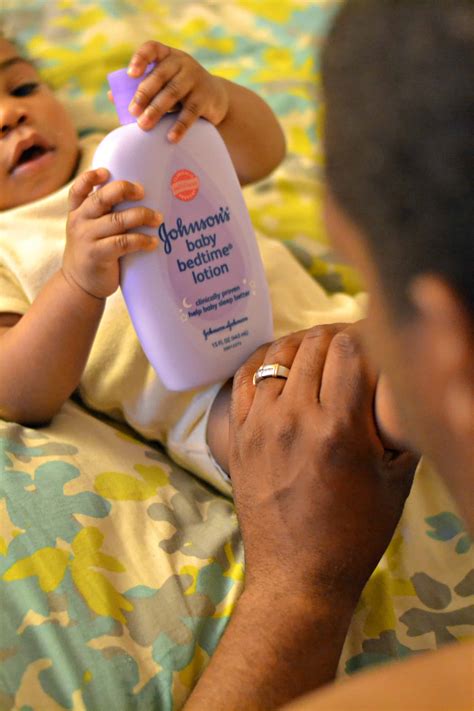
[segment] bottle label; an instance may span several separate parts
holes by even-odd
[[[222,205],[215,209],[194,215],[186,220],[175,214],[173,222],[164,221],[157,231],[164,252],[167,256],[168,274],[174,294],[178,297],[179,317],[183,323],[188,321],[199,329],[202,343],[209,347],[224,351],[239,347],[249,335],[249,300],[257,295],[256,284],[245,271],[245,260],[234,239],[240,228],[228,205]]]

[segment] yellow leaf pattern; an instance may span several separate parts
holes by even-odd
[[[155,496],[158,488],[165,486],[168,482],[168,475],[162,467],[155,465],[149,466],[141,465],[137,465],[133,468],[143,477],[144,481],[130,475],[119,472],[106,472],[99,474],[96,478],[94,487],[96,492],[105,498],[118,501],[128,500],[139,501],[143,501],[151,498]]]
[[[114,558],[104,554],[99,550],[103,542],[104,536],[97,528],[89,527],[81,530],[73,541],[72,546],[75,556],[70,565],[71,572],[74,582],[91,610],[100,615],[109,616],[124,624],[125,620],[122,610],[131,611],[134,607],[124,596],[120,594],[103,574],[94,570],[93,567],[101,567],[111,571],[124,572],[122,564]]]
[[[7,581],[20,580],[33,576],[37,577],[40,588],[45,592],[51,592],[59,585],[64,576],[68,562],[69,554],[61,549],[57,548],[45,547],[35,552],[30,556],[19,560],[4,573],[3,579]]]

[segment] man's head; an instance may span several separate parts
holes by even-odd
[[[66,183],[72,175],[79,153],[77,134],[71,119],[62,105],[43,81],[34,65],[21,56],[16,46],[0,35],[0,211],[36,200],[53,192]]]
[[[323,55],[323,82],[326,100],[327,225],[336,246],[362,270],[372,296],[366,336],[374,360],[391,378],[411,443],[434,459],[442,471],[471,464],[474,409],[474,248],[474,3],[470,0],[347,0],[335,21]],[[452,484],[460,492],[466,485],[460,480]]]

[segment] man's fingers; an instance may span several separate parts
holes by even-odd
[[[319,398],[322,406],[329,410],[337,411],[341,408],[345,408],[346,413],[353,411],[360,417],[363,411],[372,412],[377,379],[377,375],[369,366],[363,350],[360,335],[360,326],[356,324],[348,327],[336,334],[331,341],[324,366]]]
[[[149,40],[142,45],[133,55],[129,63],[127,71],[128,74],[133,77],[138,77],[142,75],[148,64],[156,61],[160,62],[168,56],[171,50],[169,47],[157,41]]]
[[[319,400],[324,365],[331,342],[335,335],[346,328],[347,324],[335,323],[337,324],[319,325],[306,331],[293,360],[288,380],[285,385],[284,392],[285,397],[298,397],[301,401],[301,396],[311,401]]]
[[[278,339],[270,344],[267,350],[263,361],[256,366],[255,370],[262,365],[278,364],[291,369],[294,358],[305,335],[306,331],[300,331]],[[274,400],[282,393],[287,381],[282,378],[269,377],[260,381],[256,386],[256,392],[255,397],[257,401],[268,401],[270,399]]]
[[[112,207],[123,202],[138,200],[144,198],[144,188],[139,184],[123,180],[111,182],[90,194],[84,204],[84,216],[89,219],[98,218],[110,212]]]
[[[231,425],[239,426],[245,421],[252,405],[255,393],[255,387],[253,384],[253,377],[254,373],[262,363],[268,348],[268,344],[262,346],[250,356],[250,357],[241,367],[234,376],[232,396],[230,410],[230,417]]]
[[[104,168],[99,168],[94,170],[90,170],[83,173],[76,179],[70,189],[68,198],[69,202],[69,210],[72,211],[80,207],[89,195],[95,186],[102,184],[109,178],[109,171]]]

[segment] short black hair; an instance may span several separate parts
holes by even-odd
[[[413,312],[407,292],[407,285],[416,275],[430,273],[441,276],[456,292],[472,316],[474,312],[474,11],[474,0],[347,0],[337,15],[323,49],[322,68],[326,106],[325,141],[327,182],[339,205],[364,235],[380,273],[389,303],[401,317]]]

